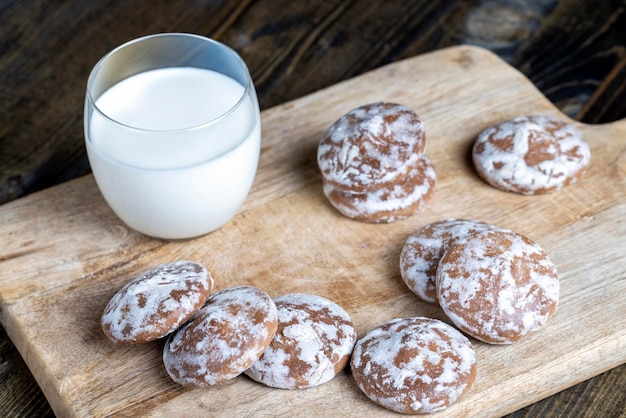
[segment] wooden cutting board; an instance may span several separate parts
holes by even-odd
[[[522,114],[548,114],[563,117],[524,76],[487,51],[463,45],[399,62],[263,112],[263,144],[259,170],[251,193],[237,217],[221,230],[197,239],[170,242],[148,238],[126,228],[107,207],[90,175],[0,207],[0,283],[1,321],[59,416],[346,416],[375,417],[393,414],[370,402],[355,385],[348,370],[321,387],[292,391],[267,388],[242,376],[219,388],[187,389],[172,383],[161,364],[162,342],[132,347],[115,345],[105,338],[99,326],[101,312],[112,295],[130,279],[156,264],[182,259],[201,261],[213,272],[217,288],[250,283],[274,296],[294,292],[316,293],[336,301],[351,315],[360,334],[397,316],[427,316],[446,320],[438,307],[421,301],[407,289],[400,278],[398,260],[403,241],[420,226],[449,217],[478,219],[523,233],[541,245],[555,262],[561,277],[561,301],[556,315],[542,332],[510,346],[491,346],[475,341],[479,373],[473,389],[457,403],[437,416],[493,416],[510,412],[625,362],[626,354],[626,121],[596,127],[578,124],[592,148],[592,164],[583,182],[545,196],[521,196],[496,190],[480,180],[471,166],[469,151],[474,138],[485,127]],[[316,145],[328,126],[346,111],[365,103],[382,100],[403,103],[417,110],[427,125],[427,153],[436,165],[439,179],[435,195],[425,211],[407,220],[387,225],[364,224],[342,217],[325,200],[316,163]]]

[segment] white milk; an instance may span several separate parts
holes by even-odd
[[[94,111],[86,124],[87,150],[92,170],[101,191],[114,212],[129,226],[147,235],[171,239],[198,236],[217,229],[233,217],[247,196],[256,172],[260,149],[260,124],[257,103],[250,95],[244,95],[244,87],[226,76],[209,70],[186,67],[153,70],[132,76],[111,87],[97,99],[96,105],[102,113]],[[228,113],[241,100],[240,105]]]

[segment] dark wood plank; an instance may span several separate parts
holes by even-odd
[[[600,2],[572,0],[562,0],[532,40],[519,48],[511,63],[525,73],[542,92],[565,113],[578,120],[588,123],[604,123],[624,118],[626,114],[626,41],[626,3],[622,0],[611,0]]]
[[[261,106],[265,109],[296,98],[390,62],[454,44],[469,43],[490,49],[526,74],[550,100],[570,116],[587,123],[601,123],[626,118],[626,2],[617,0],[520,0],[346,1],[341,0],[296,2],[286,0],[169,2],[165,1],[110,2],[25,0],[0,2],[0,204],[90,172],[83,145],[82,112],[85,82],[92,65],[107,51],[129,39],[151,33],[169,31],[193,32],[213,37],[233,46],[246,59],[256,83]],[[626,366],[622,366],[515,413],[513,417],[548,416],[620,416],[626,408]],[[0,334],[0,410],[7,416],[52,416],[50,409],[15,348],[2,330]]]
[[[7,417],[54,417],[53,413],[35,380],[29,371],[26,365],[16,349],[8,337],[4,329],[0,326],[0,415]]]

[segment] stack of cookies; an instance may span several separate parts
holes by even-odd
[[[426,140],[423,122],[415,112],[407,106],[384,102],[378,102],[358,107],[345,114],[330,127],[318,146],[318,164],[322,174],[324,194],[334,208],[347,217],[364,222],[379,223],[389,223],[407,218],[423,209],[433,193],[437,178],[433,164],[424,153]]]
[[[439,304],[450,319],[461,331],[484,342],[492,344],[511,344],[542,329],[555,312],[559,296],[559,282],[556,268],[546,253],[540,246],[521,234],[486,223],[474,220],[449,219],[423,226],[406,240],[400,256],[401,276],[409,288],[423,300]]]

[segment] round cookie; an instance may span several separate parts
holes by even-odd
[[[337,304],[320,296],[304,294],[290,294],[274,299],[278,312],[278,328],[273,340],[263,354],[245,373],[254,380],[271,387],[286,389],[296,389],[314,387],[329,381],[347,365],[357,336],[351,319],[347,313]]]
[[[440,260],[436,280],[438,300],[444,312],[460,330],[484,342],[495,344],[510,344],[543,328],[555,312],[559,295],[559,282],[556,268],[544,250],[534,242],[520,234],[506,230],[489,230],[476,233],[451,245]]]
[[[257,360],[270,343],[276,331],[278,322],[276,306],[271,298],[262,290],[249,286],[238,286],[225,289],[210,295],[206,303],[191,320],[168,338],[163,351],[163,362],[168,373],[173,380],[185,386],[207,386],[220,384],[239,375]]]
[[[344,192],[336,188],[326,181],[323,185],[323,191],[332,206],[345,216],[359,221],[373,223],[389,223],[405,219],[424,209],[433,194],[437,179],[436,173],[433,164],[427,156],[423,155],[412,167],[406,175],[395,183],[374,191],[363,193],[356,193]]]
[[[401,251],[399,264],[402,279],[409,288],[413,292],[423,300],[432,303],[437,303],[436,282],[436,273],[439,261],[449,246],[457,240],[462,239],[473,233],[485,230],[499,229],[495,225],[473,220],[447,219],[426,225],[407,238]]]
[[[474,165],[480,177],[496,188],[526,195],[539,194],[558,190],[567,185],[576,182],[582,175],[590,161],[590,150],[581,133],[572,125],[550,116],[521,116],[487,129],[478,135],[472,151]]]
[[[430,413],[442,410],[449,406],[471,387],[475,379],[477,368],[476,354],[468,338],[451,326],[439,320],[421,317],[394,319],[370,331],[356,343],[351,360],[352,374],[358,386],[371,400],[388,409],[405,414],[419,414]]]
[[[318,164],[325,181],[337,189],[354,193],[361,193],[375,190],[388,185],[404,174],[410,163],[423,154],[425,147],[424,124],[415,112],[407,106],[393,103],[380,102],[361,106],[346,113],[330,127],[318,146]]]
[[[120,289],[108,303],[101,318],[101,325],[104,333],[111,341],[134,344],[144,343],[158,339],[174,331],[194,314],[204,303],[212,290],[215,281],[205,267],[198,263],[184,260],[157,266],[143,273]]]

